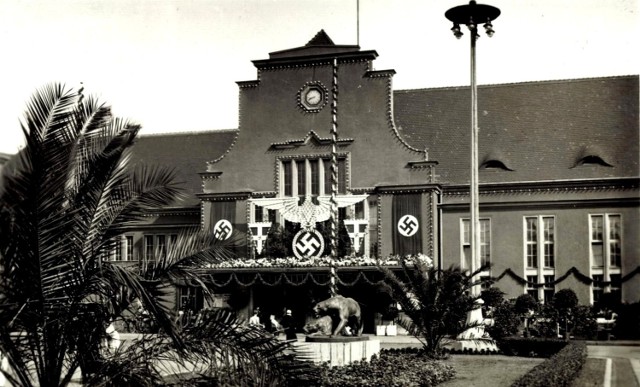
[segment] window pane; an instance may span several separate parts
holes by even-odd
[[[463,248],[464,269],[470,269],[471,267],[471,252],[470,245],[465,245]]]
[[[596,267],[602,267],[604,266],[604,262],[603,245],[600,243],[593,243],[591,247],[593,260],[593,266]]]
[[[263,215],[264,211],[263,207],[259,206],[255,205],[257,206],[254,206],[254,218],[256,222],[262,222],[263,220]]]
[[[595,215],[591,217],[592,236],[591,235],[592,241],[602,241],[603,235],[602,229],[603,227],[603,217],[598,215]]]
[[[338,192],[341,194],[346,194],[346,161],[344,158],[338,160]]]
[[[544,219],[543,217],[544,231],[544,242],[553,242],[554,240],[554,219],[551,217],[545,217]]]
[[[126,236],[126,260],[130,261],[133,260],[133,236]]]
[[[537,268],[538,266],[537,260],[538,256],[538,253],[537,244],[528,244],[527,247],[527,266],[531,268]]]
[[[319,195],[319,183],[320,185],[319,176],[319,160],[315,159],[317,160],[311,160],[309,161],[311,177],[311,194],[314,195]]]
[[[482,265],[490,263],[490,221],[487,219],[480,219],[480,256]]]
[[[620,238],[620,216],[616,215],[610,215],[609,218],[610,225],[609,228],[609,238],[613,240],[619,240]]]
[[[164,258],[166,257],[166,237],[163,235],[158,235],[157,237],[157,241],[158,253],[159,257]]]
[[[299,160],[296,162],[297,170],[297,187],[298,195],[303,197],[306,193],[306,165],[305,160]]]
[[[332,186],[332,179],[331,160],[329,159],[323,159],[324,175],[324,193],[325,195],[329,195],[331,194]]]
[[[527,242],[537,242],[537,218],[528,218],[526,219],[527,227]]]
[[[114,258],[117,262],[122,260],[122,252],[124,241],[123,239],[119,237],[115,239],[114,244],[114,254],[115,252]]]
[[[154,239],[152,235],[149,235],[145,236],[145,259],[149,260],[153,259],[154,251]]]
[[[611,241],[610,244],[610,265],[612,266],[619,267],[621,263],[621,249],[619,241]]]
[[[464,219],[463,221],[462,219],[463,230],[462,243],[466,245],[470,245],[470,221],[466,219]]]
[[[293,161],[283,161],[283,167],[284,189],[284,195],[287,196],[292,196],[292,169],[291,162]]]
[[[547,267],[554,267],[555,262],[554,261],[554,245],[550,243],[546,243],[544,246],[545,251],[544,254],[544,266]]]

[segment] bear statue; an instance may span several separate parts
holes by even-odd
[[[328,336],[332,334],[332,320],[330,316],[321,316],[323,317],[316,318],[312,320],[307,322],[303,328],[303,332],[307,335],[311,336],[315,335],[319,335]]]
[[[316,318],[324,316],[330,316],[333,321],[332,327],[336,327],[330,336],[336,336],[346,328],[349,327],[353,336],[361,336],[363,327],[362,322],[361,310],[358,302],[351,298],[340,296],[335,296],[326,300],[319,302],[314,306],[313,311]]]

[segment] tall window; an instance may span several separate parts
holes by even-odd
[[[528,282],[532,282],[540,286],[533,287],[529,285],[525,286],[525,291],[530,294],[535,295],[535,298],[543,302],[549,302],[553,296],[555,288],[552,284],[555,278],[555,218],[552,216],[544,216],[530,216],[524,217],[524,257],[525,275]]]
[[[491,244],[490,223],[490,219],[479,219],[480,227],[479,226],[480,239],[480,245],[479,250],[480,260],[480,264],[483,265],[491,262]],[[462,219],[462,261],[463,259],[462,266],[467,269],[471,269],[471,246],[470,219]]]
[[[105,255],[106,258],[112,261],[129,261],[133,260],[133,236],[129,235],[117,237],[112,240],[111,250],[108,255],[109,256]]]
[[[315,157],[286,160],[282,160],[281,176],[282,182],[280,189],[283,196],[304,196],[308,194],[313,196],[322,195],[331,195],[332,183],[331,158],[323,157]],[[346,157],[338,157],[338,193],[345,194],[347,190],[347,178]]]
[[[617,214],[592,214],[590,217],[590,235],[591,267],[591,275],[594,282],[592,286],[592,301],[596,303],[603,293],[615,292],[619,295],[619,281],[621,274],[622,248],[621,215]]]
[[[147,260],[153,260],[161,258],[166,258],[169,249],[177,243],[177,234],[148,234],[144,236],[144,258]]]

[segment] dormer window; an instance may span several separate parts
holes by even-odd
[[[595,166],[614,167],[606,161],[604,157],[602,157],[603,153],[599,147],[594,145],[584,145],[580,150],[575,160],[576,160],[574,164],[571,168],[574,168],[580,166]]]
[[[577,167],[583,165],[598,165],[608,167],[613,167],[611,164],[607,163],[604,159],[597,155],[586,155],[578,160],[574,166],[575,167]]]
[[[502,161],[493,159],[492,159],[485,161],[480,165],[480,169],[497,170],[513,171],[513,169],[508,168]]]

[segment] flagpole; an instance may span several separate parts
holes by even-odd
[[[332,118],[331,135],[331,216],[330,220],[331,242],[330,277],[330,294],[332,298],[338,294],[336,280],[337,276],[335,263],[338,253],[338,240],[337,236],[338,222],[338,207],[337,202],[338,180],[337,145],[338,134],[337,115],[338,82],[337,73],[337,58],[334,58],[332,68],[333,72],[332,91],[331,118]]]

